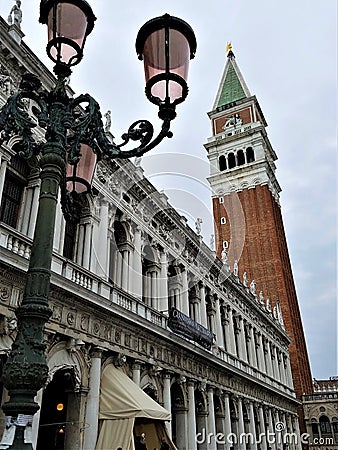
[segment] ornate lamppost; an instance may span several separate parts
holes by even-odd
[[[122,143],[118,145],[109,141],[106,136],[98,103],[88,93],[75,98],[67,96],[66,81],[71,73],[71,67],[81,62],[86,38],[93,29],[96,18],[86,0],[40,0],[40,22],[48,25],[48,37],[47,54],[55,64],[54,71],[57,77],[55,87],[49,92],[42,91],[40,79],[35,75],[29,73],[23,76],[18,92],[10,96],[0,112],[0,144],[15,136],[19,136],[19,156],[26,158],[39,155],[41,184],[38,211],[23,299],[16,312],[18,323],[18,332],[3,371],[2,380],[11,398],[2,408],[16,428],[12,449],[32,449],[32,445],[24,441],[25,426],[40,407],[33,399],[46,382],[48,371],[45,357],[44,326],[52,314],[48,304],[56,207],[60,187],[62,209],[67,220],[76,220],[79,213],[81,193],[89,192],[97,158],[126,158],[142,155],[157,145],[166,137],[171,137],[170,124],[176,115],[175,106],[186,99],[188,91],[186,82],[189,62],[196,52],[196,41],[193,30],[186,22],[167,14],[149,21],[139,31],[136,42],[136,49],[139,59],[144,61],[146,84],[146,97],[160,108],[158,114],[163,123],[159,133],[155,138],[152,124],[144,119],[133,123],[122,137]],[[36,122],[27,111],[25,104],[29,100],[32,105],[31,110],[40,127],[45,129],[45,143],[36,143],[33,132]],[[132,141],[138,142],[137,147],[129,151],[122,148]]]

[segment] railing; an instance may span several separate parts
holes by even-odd
[[[0,232],[0,245],[15,254],[24,257],[25,259],[29,259],[30,255],[31,242],[30,239],[18,232],[13,233],[5,229],[1,225]]]
[[[303,401],[312,401],[325,400],[338,399],[338,392],[334,393],[317,393],[309,395],[303,395],[302,397]]]

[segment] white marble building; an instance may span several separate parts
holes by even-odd
[[[279,450],[287,433],[299,433],[296,411],[298,404],[293,389],[288,350],[289,340],[278,311],[269,311],[253,291],[243,284],[188,225],[183,217],[171,207],[166,196],[158,192],[144,176],[142,168],[129,161],[99,162],[94,181],[94,196],[86,198],[80,222],[77,227],[65,222],[59,207],[55,231],[50,300],[53,315],[46,327],[47,359],[50,372],[49,384],[37,396],[42,407],[33,422],[33,441],[37,449],[60,448],[67,450],[95,450],[99,426],[100,377],[103,369],[111,363],[119,367],[150,396],[172,413],[172,421],[167,423],[168,431],[179,450],[207,449],[211,450],[231,448],[231,443],[225,442],[223,436],[248,434],[252,440],[235,443],[234,448],[242,450]],[[2,367],[12,343],[16,328],[14,312],[22,297],[25,272],[28,266],[39,195],[39,172],[37,160],[23,161],[17,155],[15,139],[0,148],[0,363]],[[10,26],[0,17],[0,104],[4,104],[9,93],[17,89],[23,72],[37,73],[46,89],[52,88],[54,78],[22,40],[22,33],[15,24]],[[191,340],[180,336],[168,328],[168,312],[173,306],[213,333],[215,338],[211,351]],[[299,439],[289,445],[293,450],[301,448]],[[62,411],[52,409],[53,402],[64,405]],[[267,440],[267,432],[276,434],[275,439]],[[6,400],[6,390],[2,388],[2,401]]]

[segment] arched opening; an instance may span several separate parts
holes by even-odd
[[[229,169],[235,168],[236,166],[236,159],[234,153],[229,153],[228,156],[228,163]]]
[[[243,150],[239,150],[237,153],[237,165],[240,166],[245,164],[245,158]]]
[[[67,448],[74,442],[73,437],[74,431],[78,429],[74,425],[74,417],[78,417],[79,413],[79,406],[75,400],[75,379],[73,370],[69,369],[63,369],[56,372],[53,378],[44,391],[43,396],[41,409],[39,431],[37,445],[37,450],[44,450],[47,448],[50,450],[63,450]]]
[[[246,150],[246,155],[247,163],[251,163],[255,161],[255,156],[254,151],[252,147],[248,147]]]
[[[331,427],[329,419],[327,416],[324,415],[320,417],[319,421],[321,434],[327,434],[325,435],[331,434]]]
[[[222,171],[226,170],[227,168],[227,163],[225,155],[221,155],[219,158],[219,170]]]

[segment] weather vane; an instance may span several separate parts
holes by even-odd
[[[230,42],[228,42],[226,46],[226,51],[227,53],[232,52],[233,48],[232,47],[232,43]]]

